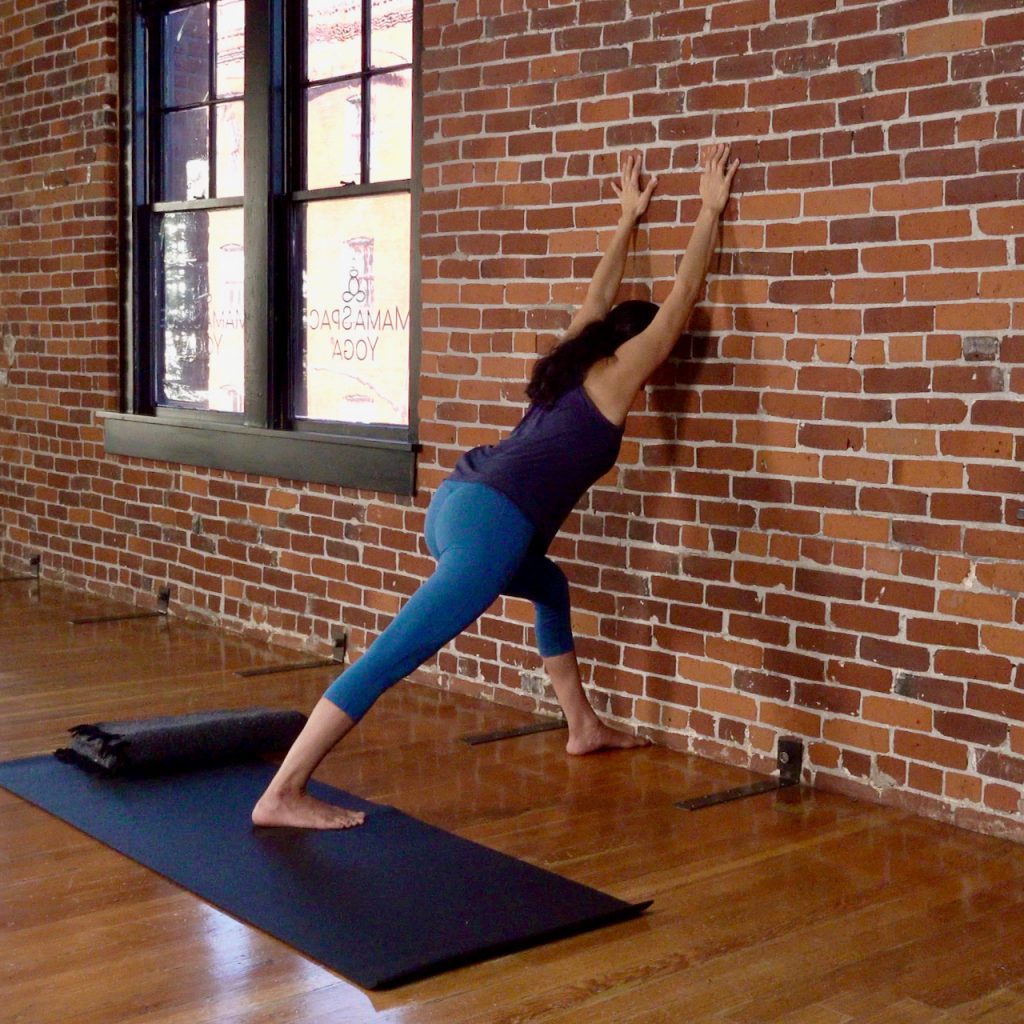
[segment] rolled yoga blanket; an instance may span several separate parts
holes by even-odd
[[[306,718],[301,712],[255,708],[240,710],[222,710],[146,719],[77,725],[70,730],[72,740],[69,747],[58,749],[54,754],[61,760],[92,771],[113,775],[147,775],[209,767],[245,760],[284,749],[291,745],[305,724]]]

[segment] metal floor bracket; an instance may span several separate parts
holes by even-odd
[[[256,677],[274,674],[339,665],[344,663],[347,647],[347,632],[341,632],[333,638],[334,650],[331,657],[307,659],[295,662],[289,662],[236,670],[235,675],[242,677]]]
[[[29,557],[29,566],[32,572],[28,574],[0,577],[0,583],[27,581],[39,581],[40,577],[41,560],[41,556],[37,554]]]
[[[164,586],[159,590],[157,609],[150,611],[138,611],[92,616],[77,617],[68,621],[73,625],[102,623],[146,618],[167,617],[171,591],[169,586]]]
[[[779,778],[771,778],[748,785],[688,800],[677,802],[676,806],[690,810],[697,810],[751,796],[779,790],[800,785],[803,755],[803,741],[795,737],[781,737],[779,741],[778,754]]]
[[[334,658],[316,658],[300,661],[268,665],[236,670],[234,674],[241,677],[255,677],[301,670],[319,668],[339,664]]]
[[[469,745],[478,745],[543,732],[568,728],[565,720],[559,719],[516,728],[466,736],[461,738],[463,742]]]

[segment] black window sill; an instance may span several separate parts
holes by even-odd
[[[406,495],[415,494],[416,445],[406,442],[354,438],[305,432],[277,431],[228,423],[191,423],[123,413],[103,414],[105,449],[110,454],[137,456],[174,463],[229,470],[290,480],[320,483]]]

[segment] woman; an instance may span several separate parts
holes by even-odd
[[[701,293],[710,259],[717,245],[718,225],[739,160],[727,165],[729,146],[720,144],[709,149],[699,186],[703,205],[668,298],[661,307],[633,300],[612,308],[637,220],[646,210],[657,179],[640,188],[640,157],[627,156],[614,190],[622,207],[618,226],[562,342],[535,366],[527,392],[532,403],[520,424],[504,442],[467,452],[433,497],[426,518],[426,540],[438,566],[368,650],[328,688],[252,813],[253,824],[330,829],[360,825],[364,815],[318,801],[306,792],[306,784],[323,757],[354,727],[381,693],[425,661],[484,612],[499,594],[529,598],[535,604],[537,645],[568,724],[567,752],[578,756],[602,749],[639,746],[644,740],[609,728],[597,718],[583,690],[571,634],[568,584],[562,572],[544,554],[552,538],[581,495],[616,462],[627,413],[650,375],[669,357]]]

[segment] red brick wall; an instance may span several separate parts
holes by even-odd
[[[116,407],[114,3],[8,3],[0,17],[0,292],[3,557],[6,565],[41,549],[45,574],[116,596],[136,596],[169,578],[178,611],[294,644],[324,643],[340,620],[360,650],[430,567],[419,536],[427,497],[464,447],[495,439],[517,420],[530,361],[567,323],[616,214],[606,180],[622,147],[638,145],[662,180],[630,266],[628,292],[663,297],[695,214],[699,146],[728,139],[743,162],[725,218],[721,254],[690,332],[630,418],[621,465],[586,500],[552,550],[573,580],[580,650],[598,705],[673,746],[768,771],[781,733],[807,738],[809,776],[818,784],[1020,840],[1024,777],[1024,433],[1024,147],[1020,146],[1024,17],[1014,0],[924,0],[839,6],[830,0],[775,0],[683,6],[673,0],[590,0],[585,4],[514,0],[429,0],[426,6],[421,494],[413,501],[105,456],[96,411]],[[421,672],[419,677],[532,707],[536,682],[527,605],[508,600]]]

